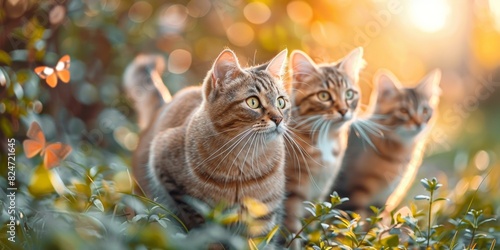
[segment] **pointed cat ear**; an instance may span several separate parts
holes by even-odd
[[[363,69],[366,63],[364,59],[363,58],[363,49],[362,47],[358,47],[352,51],[346,56],[341,60],[339,68],[345,72],[353,81],[355,83],[357,83],[359,79],[359,74],[361,69]]]
[[[399,92],[399,90],[401,87],[399,81],[393,73],[388,70],[383,69],[379,69],[376,73],[374,77],[374,82],[377,86],[377,92],[379,97],[388,97],[393,95]]]
[[[288,49],[285,49],[282,51],[270,61],[266,69],[273,77],[281,79],[285,72],[285,68],[286,68]]]
[[[316,74],[317,71],[316,66],[312,59],[305,53],[302,51],[298,50],[294,50],[291,55],[291,65],[294,78],[300,79],[303,77]]]
[[[441,70],[437,69],[435,69],[424,77],[420,82],[415,88],[421,93],[425,95],[429,98],[440,95],[440,90],[439,85],[441,78]]]
[[[239,66],[238,60],[234,52],[229,49],[224,49],[218,57],[215,62],[213,66],[212,73],[212,83],[214,87],[216,85],[217,79],[221,79],[230,76],[235,75],[241,71],[240,64]]]

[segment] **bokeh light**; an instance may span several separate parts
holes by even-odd
[[[490,162],[490,158],[487,152],[483,150],[480,150],[475,156],[474,161],[475,165],[478,170],[483,171],[488,167]]]
[[[185,28],[189,10],[185,6],[178,4],[173,5],[169,6],[160,11],[159,19],[159,23],[162,33],[177,33],[181,31]]]
[[[30,102],[30,107],[34,113],[38,114],[42,112],[43,108],[43,104],[38,100],[36,100],[31,103]]]
[[[261,24],[266,22],[271,16],[271,11],[267,5],[263,3],[259,2],[251,2],[244,7],[243,12],[246,19],[250,22],[256,24]]]
[[[290,17],[290,19],[297,23],[306,23],[310,21],[312,19],[313,15],[313,11],[311,7],[307,2],[301,1],[293,1],[288,4],[286,8],[288,16]]]
[[[2,86],[2,87],[7,85],[7,75],[1,68],[0,71],[0,86]]]
[[[188,10],[188,14],[193,17],[197,18],[204,17],[210,10],[211,6],[211,2],[208,0],[191,0],[186,6]]]
[[[130,7],[128,15],[130,20],[139,23],[146,21],[147,19],[151,17],[153,11],[153,7],[152,6],[149,2],[143,1],[140,1],[136,2]]]
[[[241,47],[246,46],[251,43],[254,38],[254,30],[247,24],[242,22],[239,22],[232,24],[226,31],[229,41],[233,44]]]
[[[105,1],[101,1],[103,10],[110,12],[117,10],[118,7],[120,6],[121,0],[103,0]]]
[[[49,14],[49,20],[51,24],[56,25],[60,24],[65,19],[66,15],[66,9],[61,5],[57,5],[53,7]]]
[[[122,146],[128,150],[132,151],[133,150],[137,147],[138,143],[138,135],[135,133],[130,131],[127,127],[121,126],[115,129],[113,133],[114,139]]]
[[[409,16],[414,25],[423,31],[433,33],[431,32],[436,32],[444,28],[446,24],[449,15],[450,9],[449,4],[447,0],[411,0],[408,7],[410,12]]]
[[[76,93],[75,93],[77,98],[81,103],[89,105],[94,103],[98,100],[99,96],[97,88],[93,85],[89,83],[83,83],[76,88],[78,89],[75,89]]]
[[[489,0],[489,7],[493,17],[495,25],[495,27],[499,32],[500,30],[500,1],[496,0]]]
[[[168,61],[167,67],[170,72],[177,74],[181,74],[185,72],[190,68],[192,60],[192,56],[190,52],[186,50],[182,49],[177,49],[173,51],[170,54]]]

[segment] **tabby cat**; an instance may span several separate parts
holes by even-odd
[[[360,91],[358,85],[359,73],[364,65],[362,48],[357,48],[337,63],[316,65],[304,52],[294,51],[290,57],[292,72],[291,83],[292,87],[291,96],[293,108],[290,126],[296,141],[287,140],[286,178],[287,198],[285,202],[285,213],[284,226],[292,233],[297,233],[301,227],[300,218],[304,218],[304,201],[320,200],[327,195],[338,172],[347,140],[348,131],[350,122],[356,115]]]
[[[366,121],[359,119],[352,124],[353,128],[350,133],[348,141],[348,146],[342,163],[341,172],[332,190],[337,192],[342,197],[349,197],[349,201],[343,204],[340,208],[357,212],[364,216],[370,215],[369,205],[380,207],[384,206],[389,196],[395,189],[408,169],[409,164],[415,154],[415,146],[424,139],[439,98],[439,85],[441,74],[439,70],[435,70],[422,79],[416,87],[410,88],[401,87],[399,81],[389,72],[385,70],[379,70],[374,78],[374,82],[378,89],[371,94],[373,110]],[[368,126],[372,128],[372,133],[366,133],[362,128]],[[408,179],[404,182],[413,182]]]
[[[219,55],[201,86],[183,89],[174,96],[170,102],[156,101],[161,95],[143,86],[144,82],[125,84],[136,104],[140,124],[145,124],[137,154],[134,168],[143,169],[135,172],[143,175],[147,178],[139,178],[139,182],[150,196],[156,197],[175,211],[188,228],[196,227],[203,223],[203,219],[191,206],[189,199],[193,198],[214,207],[223,203],[230,207],[241,205],[244,199],[251,198],[266,205],[268,213],[256,219],[259,223],[260,232],[253,232],[258,235],[264,235],[279,223],[284,198],[285,178],[284,171],[285,149],[283,136],[289,116],[291,105],[281,79],[286,65],[287,50],[283,51],[268,63],[260,66],[245,68],[241,68],[235,54],[227,48]],[[140,92],[136,89],[148,89]],[[163,103],[160,108],[156,103]]]

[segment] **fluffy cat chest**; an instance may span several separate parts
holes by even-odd
[[[221,201],[228,206],[231,206],[242,203],[245,198],[252,198],[258,200],[264,203],[273,203],[273,201],[278,201],[283,196],[284,180],[283,168],[279,167],[272,172],[258,178],[247,179],[221,180],[216,180],[208,176],[201,176],[195,173],[192,179],[197,179],[198,184],[193,183],[190,195],[199,199],[213,206],[219,205]]]
[[[322,164],[325,166],[330,166],[338,162],[339,160],[339,156],[341,152],[341,146],[339,141],[338,138],[331,138],[333,139],[329,140],[325,143],[317,143],[317,147],[321,155]]]

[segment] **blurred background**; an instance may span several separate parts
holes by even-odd
[[[453,201],[442,204],[445,217],[463,214],[473,196],[474,205],[483,208],[489,215],[500,214],[500,114],[498,110],[500,103],[500,0],[319,0],[315,1],[289,0],[224,1],[202,0],[180,1],[80,0],[66,1],[0,0],[0,139],[2,152],[7,152],[6,138],[17,138],[18,166],[18,183],[30,184],[33,172],[40,159],[28,160],[22,154],[21,143],[31,122],[39,121],[49,142],[59,141],[72,145],[73,151],[67,161],[87,166],[108,166],[114,176],[127,171],[131,153],[138,144],[138,132],[134,114],[121,88],[123,68],[139,53],[160,53],[167,60],[167,68],[162,77],[172,94],[185,86],[200,84],[215,57],[226,47],[233,49],[244,66],[266,62],[284,48],[304,50],[317,62],[334,62],[359,45],[364,48],[367,67],[362,73],[360,82],[363,92],[363,102],[368,103],[372,77],[379,68],[389,68],[405,85],[410,86],[434,68],[443,70],[442,91],[438,121],[430,136],[424,163],[416,179],[436,176],[445,186],[441,195],[449,197]],[[36,66],[54,66],[65,53],[71,56],[71,80],[68,84],[60,83],[52,89],[33,72]],[[423,192],[417,180],[412,192]],[[71,181],[63,177],[66,169],[59,170],[64,182]],[[2,153],[2,164],[6,166],[6,156]],[[0,171],[4,177],[7,170],[2,167]]]

